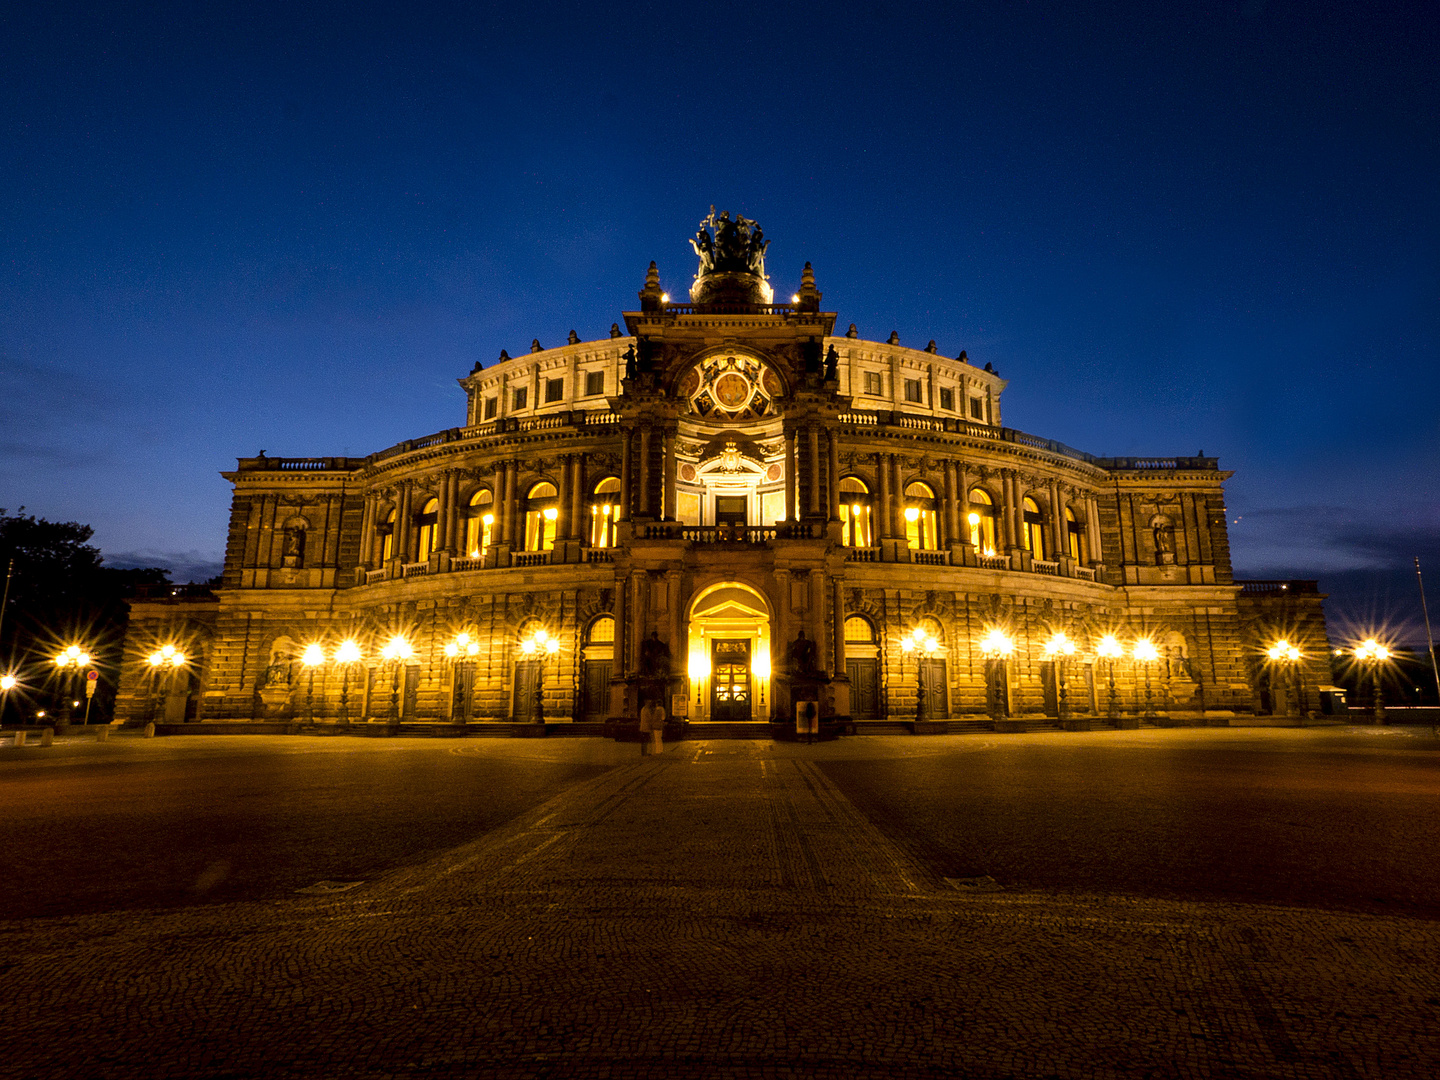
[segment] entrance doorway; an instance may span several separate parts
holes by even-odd
[[[751,720],[750,643],[749,639],[716,639],[712,645],[711,718],[717,722],[747,722]]]

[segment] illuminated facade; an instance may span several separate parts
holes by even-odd
[[[690,722],[786,720],[813,690],[823,720],[866,721],[1061,718],[1079,727],[1114,716],[1193,717],[1315,706],[1328,669],[1319,594],[1232,580],[1221,469],[1205,457],[1101,458],[1002,425],[1003,378],[960,358],[835,331],[808,263],[790,303],[773,303],[758,225],[711,215],[693,243],[702,264],[686,300],[671,300],[652,263],[636,307],[606,338],[532,350],[462,377],[464,423],[362,458],[246,458],[225,476],[235,487],[222,588],[212,597],[162,597],[136,601],[119,706],[124,717],[463,725],[523,721],[633,723],[647,695]],[[142,658],[171,638],[198,659],[189,677],[158,686]],[[1264,660],[1263,645],[1287,633],[1302,655],[1281,670]]]

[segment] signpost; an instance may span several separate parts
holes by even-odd
[[[86,676],[85,692],[86,696],[86,707],[82,726],[88,726],[88,718],[92,700],[94,696],[98,682],[99,674],[97,670],[91,669]]]

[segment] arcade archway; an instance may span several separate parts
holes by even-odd
[[[690,604],[688,627],[689,718],[693,722],[765,722],[771,718],[771,655],[770,604],[758,590],[738,582],[723,582],[702,590]]]

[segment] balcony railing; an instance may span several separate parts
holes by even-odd
[[[1032,559],[1032,565],[1035,573],[1055,576],[1059,576],[1059,563],[1054,561],[1049,561],[1038,559]]]
[[[540,551],[536,552],[519,552],[512,555],[513,565],[517,567],[533,567],[546,565],[550,563],[551,553],[547,551]]]
[[[584,550],[585,561],[588,563],[612,563],[614,559],[612,550],[607,548],[588,548]]]
[[[402,578],[408,578],[422,576],[429,573],[429,563],[423,561],[405,564],[402,564]]]
[[[451,570],[456,572],[483,569],[485,564],[485,558],[478,556],[465,556],[452,559],[450,563]]]
[[[1092,582],[1096,580],[1096,572],[1094,568],[1076,565],[1074,569],[1075,576],[1080,579],[1088,580]]]
[[[372,584],[386,580],[387,571],[384,567],[366,571],[366,584]]]
[[[879,562],[881,549],[877,547],[846,548],[846,562]]]
[[[980,553],[977,557],[978,564],[981,568],[999,570],[1010,570],[1010,556],[1006,554],[986,555]]]
[[[941,566],[948,565],[947,553],[938,551],[911,550],[912,561],[916,564]]]

